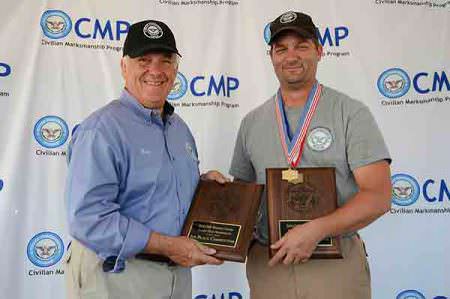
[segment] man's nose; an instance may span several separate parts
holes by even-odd
[[[163,69],[161,64],[153,63],[147,64],[145,69],[147,73],[151,76],[155,78],[159,78],[163,76],[164,74]]]

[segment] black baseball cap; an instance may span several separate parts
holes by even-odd
[[[168,26],[163,22],[155,20],[145,20],[131,25],[125,40],[123,48],[123,56],[127,55],[132,58],[135,58],[143,55],[151,51],[165,51],[175,53],[181,56],[177,49],[174,35]]]
[[[275,39],[281,32],[289,30],[293,31],[297,33],[301,36],[306,39],[318,39],[317,29],[310,16],[300,12],[296,12],[290,11],[285,13],[284,13],[278,17],[270,23],[270,36],[269,45],[271,45]]]

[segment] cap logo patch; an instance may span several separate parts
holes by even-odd
[[[290,23],[294,21],[297,17],[297,14],[294,12],[288,12],[284,14],[283,14],[280,19],[280,23],[284,24],[286,23]]]
[[[144,35],[151,39],[157,39],[163,36],[163,31],[159,25],[153,22],[150,22],[146,24],[143,30]]]

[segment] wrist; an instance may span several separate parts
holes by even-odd
[[[167,256],[168,254],[168,249],[172,246],[170,245],[171,241],[171,238],[169,237],[156,232],[153,232],[150,237],[146,247],[146,252],[148,253],[155,254],[159,254]]]
[[[314,224],[316,232],[317,232],[318,240],[319,241],[323,240],[325,238],[330,236],[331,234],[331,229],[329,228],[329,224],[327,220],[323,218],[318,218],[314,220],[313,219],[312,224]]]

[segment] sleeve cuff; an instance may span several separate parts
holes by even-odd
[[[125,234],[125,238],[121,249],[117,258],[116,267],[119,260],[126,260],[126,259],[134,256],[145,249],[146,246],[151,233],[151,229],[138,222],[133,219],[129,218],[128,225]]]

